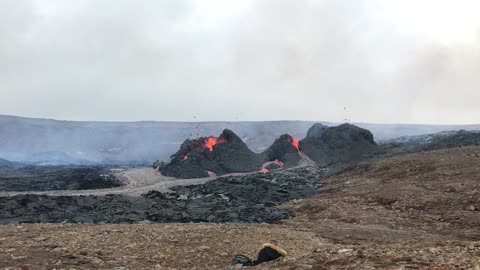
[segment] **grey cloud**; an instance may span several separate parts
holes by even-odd
[[[446,47],[429,43],[401,32],[377,14],[377,1],[289,1],[275,0],[251,1],[248,10],[218,25],[207,27],[195,14],[195,1],[96,1],[92,0],[76,1],[74,6],[64,1],[19,1],[8,0],[0,2],[0,66],[1,113],[65,119],[106,120],[193,120],[194,115],[203,120],[259,120],[292,119],[339,121],[344,118],[343,108],[347,106],[354,121],[387,122],[458,123],[480,122],[478,107],[473,100],[479,98],[477,71],[480,67],[478,43]]]

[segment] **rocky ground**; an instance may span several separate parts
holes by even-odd
[[[295,218],[284,220],[279,224],[195,223],[154,224],[147,222],[132,224],[9,224],[0,226],[0,265],[6,269],[222,269],[235,254],[242,254],[253,257],[265,241],[276,238],[289,254],[285,260],[261,265],[255,269],[475,269],[480,251],[480,147],[465,147],[408,155],[362,164],[322,181],[318,188],[318,194],[307,199],[295,199],[280,206],[295,213]],[[194,197],[202,192],[193,187],[189,191]]]
[[[416,153],[424,151],[439,150],[455,147],[476,146],[480,146],[480,131],[474,131],[461,130],[457,131],[448,131],[432,134],[427,134],[415,136],[400,137],[381,142],[382,150],[388,156],[409,153]]]
[[[50,166],[43,166],[29,165],[14,163],[9,163],[5,162],[0,162],[0,191],[11,191],[15,192],[22,191],[41,191],[64,190],[81,190],[109,188],[122,186],[123,182],[112,174],[107,167],[101,166],[82,166],[72,165]]]
[[[35,222],[116,223],[131,223],[146,220],[157,222],[224,222],[275,223],[292,215],[291,210],[275,208],[275,206],[293,199],[300,199],[313,194],[323,178],[330,174],[329,170],[313,166],[292,169],[268,174],[261,173],[222,177],[200,185],[171,187],[168,192],[151,191],[140,196],[129,196],[121,194],[65,196],[66,195],[50,196],[43,194],[20,194],[12,196],[0,197],[0,224],[15,222],[29,223]]]
[[[138,168],[130,169],[115,173],[115,176],[125,184],[120,187],[85,190],[61,190],[39,191],[24,191],[20,192],[16,191],[0,191],[0,197],[7,197],[19,195],[31,194],[55,196],[79,196],[117,194],[121,194],[131,196],[139,196],[153,190],[165,192],[171,187],[176,186],[201,184],[213,179],[214,178],[178,179],[164,176],[149,167],[147,168]]]
[[[324,181],[317,196],[298,202],[289,202],[283,206],[294,211],[296,218],[285,221],[284,225],[303,229],[335,243],[341,243],[344,249],[349,249],[338,263],[346,265],[338,269],[350,268],[355,269],[403,267],[407,269],[472,269],[472,262],[480,253],[480,156],[480,147],[465,147],[409,155],[367,163]],[[312,254],[303,259],[313,265],[318,265],[320,269],[332,269],[326,266],[331,258],[322,254]],[[327,246],[328,252],[333,251]]]

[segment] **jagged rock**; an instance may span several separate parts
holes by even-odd
[[[65,221],[76,223],[129,223],[145,221],[160,222],[221,222],[274,223],[293,215],[289,210],[276,208],[274,206],[293,199],[299,199],[313,194],[320,180],[329,175],[319,169],[311,169],[299,168],[286,171],[281,171],[269,174],[252,174],[240,176],[231,176],[218,179],[200,185],[173,187],[171,193],[163,193],[156,191],[151,191],[139,197],[133,197],[122,195],[90,196],[53,196],[28,194],[9,197],[0,197],[0,223],[21,222],[45,222],[60,223]]]

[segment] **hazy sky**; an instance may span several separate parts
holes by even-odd
[[[0,0],[0,114],[75,120],[177,120],[186,121],[199,120],[313,120],[342,121],[346,116],[353,121],[389,123],[463,124],[480,122],[480,0],[330,0],[228,0],[128,0]]]

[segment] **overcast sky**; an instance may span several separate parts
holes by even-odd
[[[387,123],[464,124],[480,122],[480,0],[330,0],[228,0],[128,0],[0,0],[0,114],[73,120],[157,120],[182,121],[203,120],[311,120],[342,121],[345,117],[355,121]]]

